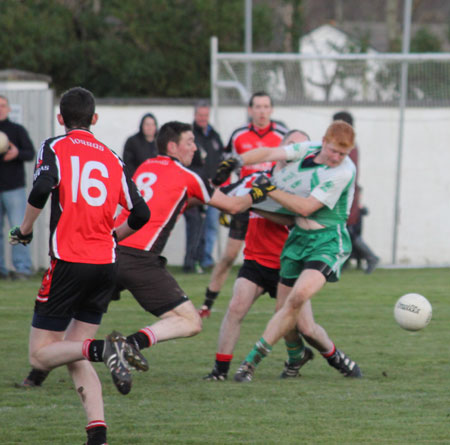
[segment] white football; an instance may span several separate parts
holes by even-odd
[[[8,150],[9,146],[9,139],[5,132],[0,131],[0,155],[4,153]]]
[[[396,321],[403,329],[415,331],[425,328],[429,323],[432,317],[432,307],[428,300],[422,295],[415,293],[408,293],[399,298],[394,307],[394,317]]]

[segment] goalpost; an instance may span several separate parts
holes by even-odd
[[[337,108],[372,107],[387,107],[399,111],[399,115],[407,108],[447,108],[450,104],[450,53],[401,54],[369,52],[368,53],[323,55],[315,54],[275,53],[219,53],[217,38],[213,37],[211,41],[211,98],[214,124],[221,128],[220,110],[227,106],[246,106],[252,93],[263,90],[270,94],[277,108],[281,106],[291,107],[326,106]],[[397,236],[400,206],[403,138],[401,137],[402,129],[399,116],[397,128],[400,136],[398,140],[395,197],[395,205],[392,242],[392,263],[397,264]]]

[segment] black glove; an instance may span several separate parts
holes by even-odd
[[[33,236],[33,232],[27,235],[23,235],[20,230],[20,226],[15,226],[10,230],[9,235],[9,243],[13,245],[21,244],[25,245],[29,244],[32,240]]]
[[[238,159],[232,157],[222,161],[219,165],[217,169],[214,177],[212,180],[213,185],[218,186],[227,180],[231,173],[235,168],[239,167],[241,163],[240,163]]]
[[[262,174],[252,183],[252,188],[249,193],[252,199],[253,203],[257,203],[261,202],[265,200],[268,193],[274,191],[276,188],[276,186],[272,184],[269,178],[266,175]]]

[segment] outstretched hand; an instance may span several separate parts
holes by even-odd
[[[276,186],[272,184],[269,178],[266,175],[262,174],[252,183],[252,188],[249,193],[252,199],[253,203],[257,203],[261,202],[265,200],[267,196],[267,194],[275,190],[276,190]]]

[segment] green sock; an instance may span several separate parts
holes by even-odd
[[[302,358],[304,354],[305,348],[304,342],[303,341],[301,337],[299,335],[298,340],[294,341],[296,342],[291,342],[285,341],[286,346],[288,355],[288,363],[291,364],[299,362]]]
[[[259,341],[257,341],[253,348],[247,356],[245,361],[250,363],[255,366],[266,356],[271,352],[272,346],[265,341],[262,336]]]

